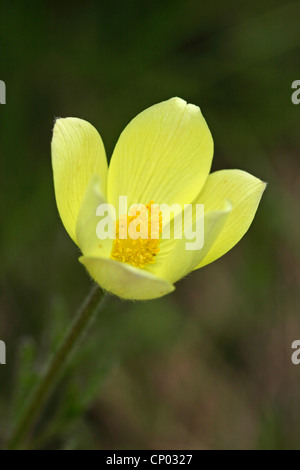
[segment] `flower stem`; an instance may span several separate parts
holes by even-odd
[[[31,397],[8,443],[8,449],[15,449],[20,446],[35,424],[38,416],[42,410],[54,387],[64,370],[72,354],[82,338],[92,320],[96,315],[105,298],[102,290],[97,286],[93,286],[92,290],[85,300],[66,335],[50,362],[35,391]]]

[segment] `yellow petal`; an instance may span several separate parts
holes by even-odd
[[[197,195],[204,184],[210,169],[213,153],[213,142],[211,134],[199,108],[179,98],[173,98],[146,109],[132,120],[122,133],[113,152],[108,174],[108,200],[118,208],[118,195],[128,196],[128,205],[139,203],[148,204],[152,199],[156,203],[176,204],[191,203]]]
[[[93,175],[89,183],[80,208],[76,226],[76,234],[78,245],[82,252],[86,256],[110,256],[113,240],[112,238],[104,238],[101,230],[101,239],[98,235],[98,228],[100,220],[104,220],[99,215],[97,210],[100,206],[109,209],[107,206],[107,202],[101,190],[100,176],[96,175]],[[115,217],[109,210],[108,213],[104,215],[114,227]]]
[[[160,245],[161,250],[157,257],[157,262],[149,267],[149,271],[156,275],[173,283],[186,275],[194,269],[207,254],[213,245],[215,241],[221,232],[229,216],[233,206],[228,202],[226,202],[223,210],[216,210],[205,213],[204,217],[204,221],[199,219],[199,225],[197,231],[199,235],[199,241],[202,241],[200,226],[200,223],[204,223],[203,229],[203,246],[199,249],[187,249],[187,243],[195,242],[184,237],[178,240],[174,239],[166,240],[161,240]],[[196,232],[196,222],[194,219],[193,227],[193,231]]]
[[[237,170],[222,170],[210,174],[203,189],[195,202],[204,204],[205,212],[216,209],[224,204],[224,200],[229,200],[233,207],[224,227],[217,239],[208,253],[195,269],[197,269],[210,263],[222,256],[232,248],[244,235],[251,225],[266,185],[265,183],[245,171]]]
[[[91,257],[83,257],[78,259],[86,268],[94,280],[104,289],[124,299],[139,300],[145,300],[157,298],[167,294],[174,290],[174,286],[167,281],[159,278],[147,272],[124,263],[120,263],[109,258]]]
[[[63,223],[71,238],[77,243],[76,234],[76,223],[79,209],[89,181],[93,174],[98,174],[101,181],[102,193],[106,196],[107,163],[104,147],[100,136],[95,128],[90,124],[83,120],[75,118],[65,118],[57,120],[54,127],[52,143],[51,145],[55,192],[58,209]]]

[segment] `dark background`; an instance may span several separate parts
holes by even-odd
[[[291,363],[291,342],[300,338],[299,283],[300,107],[291,103],[291,83],[300,78],[300,2],[258,0],[248,3],[241,1],[137,1],[99,2],[0,2],[0,77],[7,85],[7,104],[0,107],[0,211],[1,215],[0,252],[0,337],[7,345],[7,364],[0,366],[0,439],[3,443],[41,371],[50,349],[54,350],[80,303],[89,289],[91,281],[78,260],[78,249],[69,238],[59,219],[54,198],[50,152],[51,134],[54,116],[74,116],[84,118],[95,125],[101,134],[109,157],[123,127],[143,108],[177,95],[200,106],[214,137],[215,151],[213,169],[242,168],[269,183],[251,229],[242,242],[223,258],[189,276],[179,283],[174,294],[155,301],[131,303],[112,298],[78,352],[43,416],[29,445],[36,448],[177,449],[277,449],[300,448],[300,367]]]

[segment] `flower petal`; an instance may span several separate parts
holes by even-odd
[[[206,212],[204,216],[204,220],[199,220],[200,224],[204,222],[203,231],[199,230],[200,226],[194,220],[193,227],[194,234],[197,230],[199,236],[199,241],[203,242],[201,249],[187,249],[185,244],[195,242],[184,237],[180,239],[161,240],[161,251],[157,256],[157,262],[148,269],[154,274],[173,283],[186,275],[194,269],[207,254],[213,245],[215,241],[221,232],[229,216],[233,206],[227,201],[223,210]]]
[[[104,289],[124,299],[139,300],[145,300],[157,298],[167,294],[175,290],[174,286],[167,281],[159,278],[150,273],[124,263],[120,263],[109,258],[91,257],[85,257],[83,256],[78,259],[86,268],[94,280]]]
[[[267,184],[257,178],[246,172],[241,170],[222,170],[210,174],[203,189],[195,202],[204,204],[205,211],[210,211],[222,206],[225,199],[229,200],[233,206],[232,211],[224,227],[213,246],[205,257],[196,268],[197,269],[210,263],[222,256],[238,243],[250,227],[254,217],[263,193]]]
[[[118,208],[118,199],[119,195],[128,197],[128,206],[138,203],[147,204],[152,200],[156,203],[176,204],[191,203],[197,195],[204,184],[210,169],[213,153],[213,142],[211,134],[199,108],[179,98],[173,98],[146,109],[132,120],[122,133],[116,145],[110,164],[108,175],[108,201]]]
[[[110,256],[112,248],[113,240],[112,238],[99,238],[97,232],[97,227],[99,223],[99,216],[97,216],[97,209],[101,206],[106,207],[107,203],[102,193],[101,188],[100,177],[97,175],[93,175],[89,183],[82,202],[76,224],[76,236],[79,248],[85,256]],[[115,223],[115,216],[109,212],[105,216],[113,227]]]
[[[79,209],[89,181],[93,174],[98,174],[101,181],[102,192],[106,196],[107,163],[104,147],[100,136],[94,127],[84,120],[75,118],[66,118],[57,120],[54,127],[52,143],[51,145],[55,192],[58,209],[63,223],[71,238],[77,243],[76,234],[76,223]]]

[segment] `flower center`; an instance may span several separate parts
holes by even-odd
[[[118,261],[130,264],[139,268],[143,268],[148,265],[155,262],[155,258],[159,250],[160,236],[162,232],[162,215],[157,205],[151,200],[150,203],[144,206],[137,206],[133,207],[128,215],[123,215],[116,223],[116,237],[114,240],[111,254],[111,258]]]

